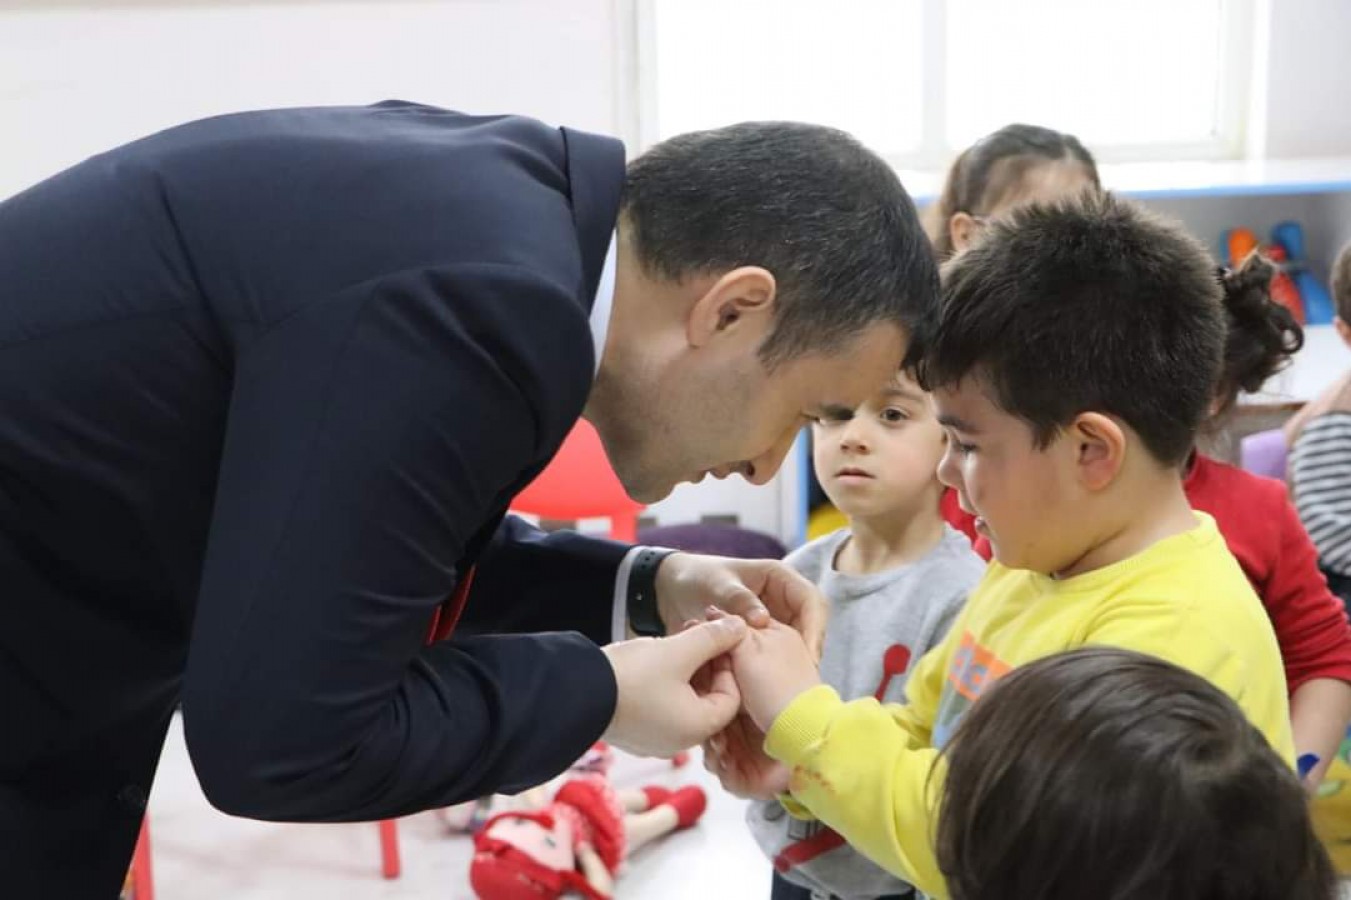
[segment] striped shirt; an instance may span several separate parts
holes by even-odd
[[[1291,456],[1290,475],[1297,509],[1317,549],[1325,569],[1346,576],[1351,576],[1351,412],[1335,411],[1319,416],[1308,423],[1295,443]]]

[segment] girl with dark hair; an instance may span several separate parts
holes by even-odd
[[[988,135],[961,153],[953,163],[938,201],[928,209],[928,228],[937,256],[943,261],[969,244],[985,217],[1008,211],[1027,202],[1045,202],[1100,188],[1099,177],[1093,156],[1076,137],[1044,127],[1020,123],[1008,125]]]

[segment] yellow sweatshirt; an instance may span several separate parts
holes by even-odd
[[[966,711],[988,686],[1012,668],[1061,651],[1088,645],[1116,646],[1158,656],[1201,675],[1229,694],[1292,766],[1294,754],[1283,669],[1272,627],[1251,587],[1209,516],[1198,513],[1199,527],[1156,543],[1136,556],[1092,572],[1062,580],[993,563],[945,639],[919,662],[907,685],[907,705],[882,705],[870,698],[845,703],[826,685],[802,693],[776,720],[767,737],[766,752],[792,768],[791,805],[821,820],[882,866],[934,897],[947,896],[931,844],[944,767],[938,755]]]

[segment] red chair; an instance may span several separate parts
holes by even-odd
[[[132,900],[154,900],[154,886],[148,818],[148,814],[143,820],[133,856],[131,868],[127,882]]]
[[[134,853],[128,883],[131,889],[130,896],[133,900],[154,900],[155,894],[148,813],[143,820]],[[397,879],[401,873],[401,865],[396,820],[384,820],[378,823],[382,858],[382,874],[387,879]]]
[[[542,473],[513,500],[511,507],[514,511],[531,514],[544,519],[570,521],[586,518],[609,517],[611,538],[632,543],[636,541],[638,516],[646,507],[628,496],[611,467],[596,430],[585,420],[578,421],[553,459]]]
[[[387,879],[397,879],[401,873],[401,863],[396,820],[383,820],[378,823],[381,844],[382,866],[382,874]]]

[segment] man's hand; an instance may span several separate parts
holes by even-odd
[[[827,604],[816,586],[784,563],[772,560],[746,560],[682,553],[676,553],[663,561],[656,575],[657,605],[668,633],[675,633],[687,620],[704,620],[708,607],[713,606],[744,619],[755,628],[763,628],[773,620],[784,623],[799,633],[814,659],[819,659],[826,625]]]
[[[616,711],[603,740],[632,753],[644,756],[671,756],[703,741],[725,728],[737,713],[741,700],[730,670],[710,664],[734,649],[743,639],[749,628],[739,617],[731,616],[698,624],[676,635],[659,639],[643,638],[609,645],[603,649],[612,666],[618,687]]]

